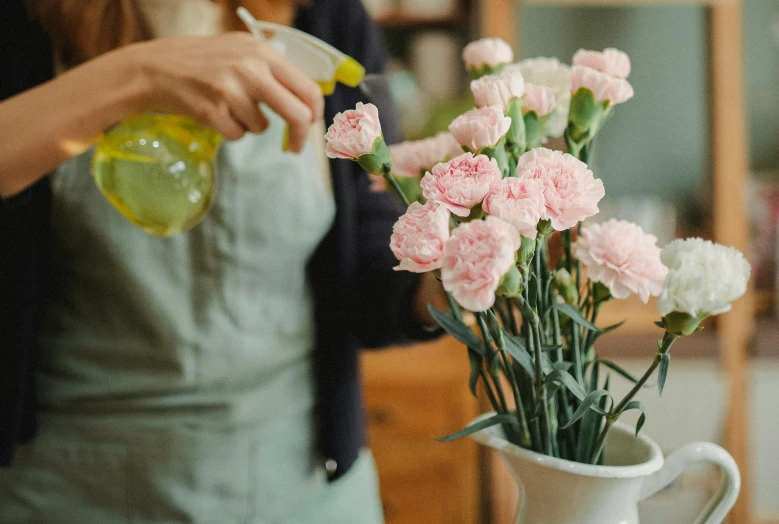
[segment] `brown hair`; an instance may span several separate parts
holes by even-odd
[[[27,0],[29,11],[41,24],[50,37],[57,58],[64,67],[72,67],[120,46],[150,38],[150,30],[134,0]]]

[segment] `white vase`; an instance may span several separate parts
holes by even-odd
[[[520,490],[520,500],[515,524],[639,524],[638,502],[666,487],[690,464],[701,461],[708,461],[720,466],[722,473],[722,485],[693,524],[719,524],[735,503],[740,489],[740,473],[732,456],[720,446],[706,442],[693,443],[683,447],[664,459],[659,446],[643,434],[636,437],[632,428],[616,422],[606,439],[604,465],[584,464],[548,456],[518,447],[505,440],[502,428],[498,425],[474,433],[471,437],[480,443],[497,450],[511,470]],[[489,417],[491,413],[481,416],[476,421]]]

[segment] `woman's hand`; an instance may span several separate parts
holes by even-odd
[[[300,151],[309,132],[310,125],[323,117],[324,100],[318,85],[300,70],[276,53],[266,44],[258,42],[249,33],[230,33],[214,37],[176,37],[135,44],[117,52],[126,54],[147,83],[143,109],[154,109],[166,112],[191,116],[203,125],[214,129],[230,140],[238,139],[246,132],[261,133],[267,128],[268,122],[258,106],[263,102],[288,122],[290,131],[289,148],[293,151]]]
[[[187,115],[220,133],[228,139],[237,139],[247,131],[262,132],[268,124],[258,105],[263,102],[290,123],[289,150],[300,151],[308,134],[310,124],[322,118],[324,103],[320,88],[301,71],[246,32],[210,37],[180,37],[156,40],[130,45],[105,54],[71,70],[55,79],[0,103],[0,197],[10,197],[22,191],[66,160],[83,152],[108,128],[130,115],[153,110]]]

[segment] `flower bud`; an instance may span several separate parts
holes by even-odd
[[[371,174],[382,176],[386,176],[390,171],[391,165],[390,151],[381,135],[373,142],[373,149],[371,153],[361,155],[355,158],[355,159],[365,171]]]
[[[522,236],[521,241],[521,247],[520,247],[518,260],[521,264],[527,262],[531,260],[535,252],[536,240],[528,237]]]
[[[511,119],[511,124],[506,135],[506,147],[514,157],[518,157],[525,152],[527,146],[525,124],[522,112],[522,100],[515,98],[509,102],[506,113]]]
[[[522,277],[516,266],[512,266],[506,274],[502,278],[496,291],[496,295],[510,298],[519,295],[522,287]]]
[[[709,315],[705,313],[697,317],[681,312],[675,311],[664,316],[662,322],[664,327],[671,335],[681,336],[690,335],[698,332],[703,328],[699,324]]]
[[[550,220],[540,220],[537,227],[538,229],[538,233],[542,235],[548,235],[555,231],[552,225]]]
[[[562,268],[557,270],[555,274],[555,284],[558,292],[568,305],[578,306],[579,296],[575,284],[570,274],[566,269]]]

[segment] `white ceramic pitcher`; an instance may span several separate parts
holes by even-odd
[[[711,462],[719,466],[722,472],[722,485],[693,524],[719,524],[734,505],[740,489],[740,473],[732,456],[720,446],[706,442],[689,443],[664,459],[658,444],[642,434],[636,437],[632,428],[616,422],[606,439],[604,465],[589,465],[552,457],[521,448],[507,441],[500,426],[493,426],[472,435],[475,440],[498,451],[511,470],[520,489],[520,501],[515,524],[639,524],[638,503],[670,484],[690,464],[701,461]],[[494,414],[490,413],[480,417],[477,422]]]

